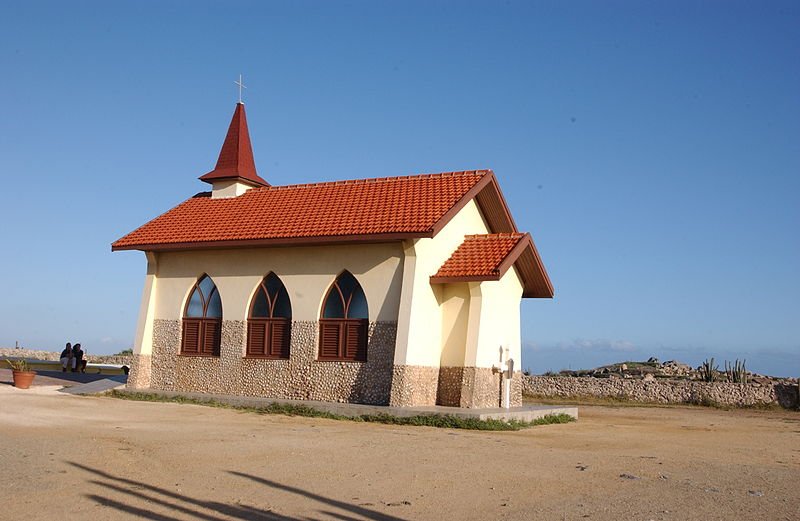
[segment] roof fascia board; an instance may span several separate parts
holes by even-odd
[[[532,236],[528,233],[531,248],[534,258],[537,270],[538,270],[546,285],[549,293],[549,297],[547,298],[552,298],[554,295],[554,287],[545,268],[536,246],[532,239]]]
[[[456,283],[459,282],[471,282],[494,281],[500,280],[501,276],[497,275],[480,275],[476,276],[458,276],[444,277],[430,276],[430,284]]]
[[[491,189],[493,193],[497,197],[504,216],[510,226],[511,232],[517,232],[517,228],[504,197],[501,191],[495,175],[492,170],[488,170],[486,175],[477,183],[452,207],[432,226],[433,236],[436,236],[446,225],[470,200],[475,199],[488,226],[491,233],[495,233],[507,230],[498,230],[496,223],[494,227],[488,218],[488,214],[484,208],[480,208],[480,203],[477,196],[485,190]]]
[[[429,231],[421,233],[394,233],[363,235],[324,236],[320,237],[293,237],[270,239],[249,239],[218,241],[188,242],[148,244],[112,245],[112,251],[138,250],[145,251],[173,251],[223,249],[268,246],[303,246],[349,244],[367,244],[400,241],[408,239],[427,238],[433,237]]]
[[[517,232],[518,229],[509,208],[507,203],[499,186],[499,184],[492,171],[491,180],[492,184],[499,199],[501,206],[504,211],[505,216],[508,220],[511,225],[513,232]]]
[[[229,175],[219,175],[211,177],[202,176],[197,179],[210,183],[221,181],[234,180],[242,183],[247,184],[253,187],[266,187],[271,186],[267,183],[261,183],[255,180],[243,177],[237,173],[233,173]]]
[[[430,237],[435,237],[449,222],[456,215],[466,206],[469,201],[473,199],[490,183],[494,176],[493,171],[489,171],[462,196],[431,228],[432,233]]]
[[[526,233],[509,252],[501,262],[497,268],[498,274],[501,279],[509,269],[511,267],[516,263],[520,256],[529,245],[532,245],[531,237],[529,233]]]

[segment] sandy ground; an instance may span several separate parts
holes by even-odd
[[[723,411],[700,408],[632,408],[582,407],[579,423],[538,427],[518,432],[502,433],[391,426],[256,414],[189,405],[134,402],[102,397],[76,397],[55,392],[56,387],[37,387],[25,392],[0,384],[0,460],[1,520],[52,519],[251,520],[317,519],[345,520],[478,519],[576,520],[800,519],[800,412]]]

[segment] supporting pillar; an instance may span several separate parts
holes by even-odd
[[[153,346],[153,324],[155,316],[157,273],[157,262],[158,258],[156,252],[146,252],[147,264],[147,269],[137,325],[132,366],[128,378],[127,387],[131,389],[145,389],[150,387]]]

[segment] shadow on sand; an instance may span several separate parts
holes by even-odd
[[[261,497],[276,491],[291,493],[321,504],[319,511],[320,517],[290,517],[271,511],[240,504],[226,504],[211,500],[192,498],[173,491],[138,481],[116,476],[105,471],[74,462],[67,461],[69,465],[94,475],[94,479],[87,482],[100,487],[117,498],[96,494],[85,494],[84,497],[104,506],[144,519],[159,521],[179,521],[186,518],[210,521],[247,520],[258,521],[278,521],[330,519],[345,521],[405,521],[400,518],[357,505],[319,495],[305,490],[241,472],[229,471],[231,475],[251,480],[265,487]],[[122,501],[120,497],[128,497],[132,501]],[[169,510],[172,514],[159,513]]]

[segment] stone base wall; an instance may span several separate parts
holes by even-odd
[[[127,388],[136,390],[149,388],[151,384],[151,373],[152,361],[150,355],[143,355],[139,354],[132,357],[131,364],[126,386]]]
[[[132,359],[128,388],[206,393],[401,406],[424,406],[441,405],[470,408],[499,407],[501,397],[501,379],[491,368],[461,367],[434,367],[399,365],[393,363],[396,338],[396,322],[376,322],[369,325],[367,362],[338,362],[318,361],[318,322],[292,322],[289,360],[245,358],[246,340],[246,321],[222,321],[220,357],[180,356],[182,320],[154,320],[152,355],[135,355]],[[511,405],[522,405],[522,375],[516,372],[511,385]]]
[[[394,406],[430,406],[436,404],[439,371],[438,367],[415,366],[405,365],[394,365],[392,373],[391,395],[389,405]]]
[[[522,381],[524,395],[558,398],[590,397],[612,398],[653,403],[678,404],[684,403],[715,404],[740,407],[776,404],[786,408],[798,408],[798,385],[786,383],[765,384],[755,383],[739,384],[723,382],[707,382],[678,380],[654,381],[608,378],[523,376]]]
[[[396,336],[396,322],[375,322],[370,324],[368,333],[367,362],[329,362],[316,360],[318,348],[318,322],[292,322],[289,360],[275,360],[244,358],[246,346],[246,323],[242,321],[222,321],[220,357],[181,356],[180,351],[182,321],[154,320],[153,351],[150,367],[150,388],[162,390],[211,393],[279,398],[388,405],[392,389],[394,348]],[[137,385],[144,380],[144,368],[133,366],[130,378]]]
[[[523,406],[523,396],[524,376],[521,371],[516,371],[511,381],[511,391],[510,404],[512,407]]]
[[[463,407],[479,408],[490,407],[499,407],[501,396],[501,378],[499,373],[493,373],[492,368],[465,367],[462,385],[461,401]]]
[[[447,367],[443,366],[439,368],[436,398],[436,405],[458,407],[462,407],[461,402],[463,382],[464,367]]]
[[[501,380],[500,374],[493,372],[491,368],[461,367],[440,367],[436,405],[451,406],[469,408],[487,408],[501,406],[502,395]],[[517,371],[511,381],[510,394],[510,406],[522,406],[522,374]]]

